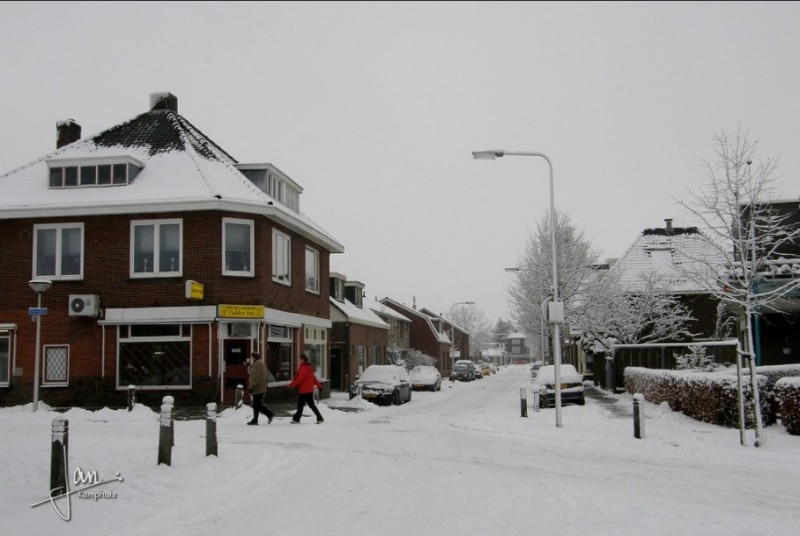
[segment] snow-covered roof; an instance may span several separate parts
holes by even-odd
[[[130,213],[140,214],[205,210],[234,211],[269,217],[335,253],[341,253],[345,250],[339,242],[308,217],[281,204],[257,187],[235,167],[239,163],[173,109],[154,109],[91,137],[76,141],[21,167],[0,175],[0,219],[81,216]],[[133,158],[143,164],[143,169],[129,184],[121,185],[50,188],[48,165],[71,165],[104,159],[113,159]]]
[[[371,310],[377,314],[396,319],[402,321],[410,323],[411,321],[409,318],[380,302],[376,300],[370,307]]]
[[[380,300],[384,304],[389,303],[400,308],[405,313],[411,316],[415,316],[425,320],[429,327],[431,332],[439,343],[448,344],[453,344],[447,333],[438,331],[433,323],[431,316],[409,307],[390,298],[387,297]]]
[[[615,274],[626,291],[634,292],[645,289],[647,277],[656,276],[660,284],[670,291],[677,293],[695,293],[705,291],[702,286],[688,274],[706,272],[709,266],[722,266],[724,260],[717,249],[710,247],[704,236],[695,228],[668,228],[646,229],[619,260],[610,267],[609,272]]]
[[[388,330],[389,326],[374,312],[367,308],[362,308],[358,307],[349,300],[339,301],[331,297],[330,300],[331,305],[344,315],[349,322]],[[331,314],[332,320],[336,321],[334,314]]]

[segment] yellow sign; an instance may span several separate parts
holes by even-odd
[[[258,305],[226,305],[220,304],[218,307],[218,317],[225,318],[263,319],[264,317],[265,310],[264,306]]]
[[[191,280],[187,280],[185,287],[185,294],[187,299],[191,299],[202,300],[204,297],[204,285],[195,281]]]

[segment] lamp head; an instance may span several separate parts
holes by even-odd
[[[495,150],[473,151],[472,154],[474,159],[479,160],[493,160],[504,156],[504,151],[499,149]]]
[[[49,289],[52,285],[52,281],[43,279],[36,279],[29,281],[29,285],[32,290],[37,293],[43,293]]]

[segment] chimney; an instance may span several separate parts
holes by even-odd
[[[177,97],[168,92],[163,92],[159,93],[150,93],[150,110],[165,110],[172,111],[176,113],[178,112],[178,106]]]
[[[57,149],[79,140],[81,136],[81,127],[72,118],[57,122]]]
[[[666,228],[665,226],[666,235],[670,236],[674,234],[673,228],[672,225],[672,218],[667,218],[669,219],[665,219]]]

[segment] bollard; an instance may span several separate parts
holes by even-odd
[[[637,393],[633,395],[633,408],[634,430],[634,438],[640,439],[644,437],[644,409],[641,403],[645,398],[642,394]]]
[[[215,403],[208,403],[206,407],[207,411],[206,426],[206,456],[213,455],[218,457],[218,449],[216,429],[216,413],[217,407]]]
[[[540,409],[540,399],[541,395],[538,389],[537,389],[535,385],[532,390],[533,396],[532,401],[533,411],[537,413]]]
[[[524,386],[520,388],[521,417],[527,417],[527,390]]]
[[[52,420],[51,427],[51,461],[50,484],[50,498],[58,497],[67,493],[68,455],[68,420],[62,417],[57,417]]]
[[[160,417],[158,457],[158,465],[163,463],[171,466],[171,447],[172,449],[171,437],[172,405],[164,403],[161,407]]]
[[[239,409],[243,403],[244,393],[244,389],[243,385],[239,384],[236,388],[235,395],[235,409]]]
[[[545,408],[549,407],[548,401],[547,398],[547,388],[544,384],[540,388],[540,407]]]
[[[133,385],[128,385],[128,412],[132,411],[136,403],[136,387]]]
[[[166,404],[170,406],[170,416],[171,414],[169,431],[170,435],[169,438],[170,442],[170,446],[174,446],[174,398],[168,395],[162,398],[162,404]]]

